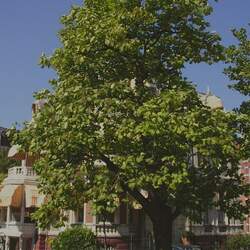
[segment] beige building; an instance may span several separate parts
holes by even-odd
[[[125,204],[120,207],[114,215],[109,218],[105,225],[105,232],[102,219],[92,215],[91,204],[83,204],[83,208],[76,211],[67,211],[69,219],[64,228],[55,229],[51,228],[50,230],[42,231],[37,228],[35,223],[31,218],[31,213],[35,211],[44,201],[44,197],[41,193],[40,195],[37,187],[38,183],[37,176],[31,165],[32,160],[25,154],[18,153],[18,148],[14,146],[9,150],[9,156],[15,159],[22,160],[22,165],[15,167],[9,169],[7,176],[2,184],[0,195],[0,249],[11,250],[30,250],[35,249],[48,250],[49,246],[47,243],[47,239],[55,237],[60,232],[69,227],[80,224],[84,224],[95,232],[100,240],[103,241],[105,237],[110,246],[113,246],[113,249],[127,249],[128,243],[127,243],[134,233],[128,223],[128,210]]]

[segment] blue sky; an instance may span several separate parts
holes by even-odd
[[[32,92],[48,87],[48,79],[53,78],[53,72],[46,69],[40,69],[38,65],[39,56],[44,52],[48,54],[52,53],[55,48],[59,46],[57,33],[60,28],[59,19],[61,15],[66,14],[72,4],[80,4],[82,0],[44,0],[40,1],[28,0],[23,1],[17,0],[2,0],[0,3],[0,126],[10,127],[15,121],[20,123],[31,118],[31,104],[33,100]],[[214,13],[209,19],[212,25],[211,29],[219,32],[222,36],[224,44],[230,44],[235,42],[230,30],[231,28],[245,26],[250,22],[250,0],[221,0],[218,4],[214,4]],[[192,66],[185,70],[186,75],[197,84],[200,91],[205,91],[208,85],[213,93],[221,97],[227,110],[239,105],[243,98],[237,93],[227,89],[228,79],[222,74],[223,66],[220,64],[212,66],[202,65]]]

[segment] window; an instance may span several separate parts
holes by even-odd
[[[1,207],[0,210],[0,221],[2,222],[6,222],[7,220],[7,207]]]
[[[11,217],[11,221],[14,222],[20,222],[21,218],[21,208],[11,207],[10,211]]]
[[[203,215],[203,223],[204,225],[208,225],[209,223],[209,213],[207,210]]]
[[[32,196],[32,206],[36,206],[37,204],[37,197],[36,196]]]
[[[108,213],[105,215],[97,215],[97,223],[106,222],[110,223],[114,223],[114,213]]]
[[[32,220],[31,216],[33,212],[34,213],[36,210],[36,208],[35,207],[31,207],[29,208],[25,208],[24,221],[24,223],[36,223]]]
[[[218,211],[218,224],[220,225],[224,225],[225,223],[225,216],[223,212],[222,211]]]
[[[76,216],[76,223],[84,223],[84,208],[80,208],[82,209],[78,209],[75,214]]]

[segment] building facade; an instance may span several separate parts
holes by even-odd
[[[240,173],[241,173],[243,177],[245,182],[249,184],[250,184],[250,160],[248,161],[242,161],[240,165]],[[243,225],[244,228],[244,232],[248,234],[250,234],[250,213],[246,218]],[[250,197],[243,197],[244,200],[249,199],[250,199]]]
[[[13,146],[9,151],[9,157],[18,160],[22,162],[21,166],[12,167],[8,171],[8,175],[3,181],[0,192],[0,249],[11,250],[50,250],[49,240],[57,236],[62,231],[69,227],[77,225],[84,225],[92,230],[97,236],[99,242],[108,245],[110,249],[121,250],[128,250],[131,245],[134,250],[139,249],[151,249],[152,241],[151,227],[150,223],[141,209],[130,208],[125,204],[121,204],[118,210],[104,222],[100,216],[93,215],[91,206],[91,202],[83,204],[83,208],[75,211],[66,211],[68,216],[68,220],[63,228],[51,229],[44,231],[37,228],[36,223],[32,220],[31,215],[44,201],[44,196],[38,192],[38,177],[32,167],[33,159],[27,154],[20,153],[17,146]]]
[[[246,216],[244,221],[236,220],[233,218],[229,218],[226,214],[219,210],[215,209],[212,209],[203,214],[203,220],[200,224],[189,222],[187,228],[195,234],[198,245],[199,243],[203,248],[205,250],[216,249],[219,247],[223,248],[224,243],[227,238],[233,235],[238,234],[250,234],[250,215]],[[250,161],[243,161],[240,163],[239,170],[240,174],[242,175],[246,183],[250,183]],[[244,201],[250,197],[239,197]]]
[[[34,160],[27,154],[20,153],[18,147],[14,146],[9,151],[9,157],[18,160],[22,162],[21,166],[12,167],[8,171],[8,175],[3,182],[0,191],[0,249],[11,250],[50,250],[49,240],[55,237],[61,232],[67,228],[77,225],[84,225],[93,231],[97,236],[98,241],[103,244],[107,244],[110,250],[152,250],[154,245],[152,225],[149,219],[142,210],[140,206],[132,206],[122,203],[115,213],[109,216],[105,224],[101,216],[96,216],[92,214],[91,202],[83,204],[83,208],[75,211],[66,211],[68,216],[68,220],[63,228],[51,228],[45,231],[40,230],[32,219],[31,215],[44,201],[44,196],[38,192],[38,177],[32,167]],[[178,243],[181,232],[185,229],[186,225],[185,217],[179,217],[174,226],[174,241]]]

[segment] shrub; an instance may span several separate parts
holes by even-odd
[[[95,250],[96,248],[96,237],[92,231],[84,227],[80,226],[75,226],[75,227],[67,229],[59,234],[51,243],[52,250]]]
[[[239,235],[233,236],[228,238],[226,242],[226,249],[229,250],[250,250],[250,235],[245,235],[241,234]]]

